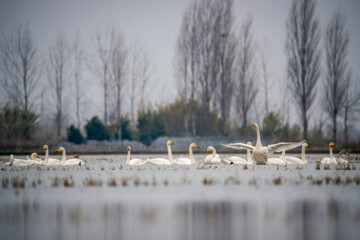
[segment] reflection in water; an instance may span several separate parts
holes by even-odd
[[[70,204],[66,203],[31,203],[24,200],[21,208],[15,203],[0,206],[0,239],[146,239],[150,237],[154,239],[251,239],[356,239],[359,233],[359,204],[352,203],[351,207],[345,202],[330,200],[326,203],[306,200],[287,203],[268,203],[261,205],[254,202],[210,201],[195,201],[175,203],[167,203],[150,202],[145,204],[138,202]]]

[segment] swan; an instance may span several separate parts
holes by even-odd
[[[305,148],[309,146],[306,142],[304,144],[303,142],[301,153],[301,159],[299,158],[289,156],[285,156],[285,158],[287,162],[287,164],[308,164],[308,163],[305,157]],[[284,156],[285,154],[285,150],[283,150],[284,152]]]
[[[321,164],[337,164],[337,162],[336,158],[333,157],[333,152],[332,148],[336,145],[332,142],[330,142],[329,145],[329,149],[330,157],[325,157],[321,159]]]
[[[248,149],[252,151],[252,158],[257,162],[255,163],[260,164],[262,165],[267,164],[269,154],[271,154],[275,152],[280,152],[283,150],[287,150],[300,146],[305,142],[303,141],[294,143],[292,142],[284,143],[286,142],[281,142],[276,144],[272,144],[264,147],[261,142],[260,133],[258,125],[256,123],[252,125],[256,128],[257,134],[257,141],[255,147],[249,144],[237,143],[223,144],[223,146],[236,149]]]
[[[126,165],[143,165],[148,161],[140,159],[136,158],[130,159],[130,157],[131,147],[129,146],[127,147],[128,153],[126,163]]]
[[[196,162],[193,155],[193,148],[199,148],[195,143],[191,143],[189,147],[189,154],[190,158],[177,158],[173,160],[174,162],[174,164],[183,165],[196,165]]]
[[[44,161],[40,158],[39,158],[38,154],[35,152],[31,154],[30,159],[29,156],[26,156],[27,161],[28,160],[31,160],[36,161],[41,163]]]
[[[342,155],[346,155],[346,156],[350,157],[349,153],[344,149],[340,151],[337,157],[337,159],[338,163],[347,164],[348,162],[348,160],[346,160],[341,157]]]
[[[62,159],[60,163],[59,164],[59,165],[64,166],[81,166],[85,164],[83,160],[75,158],[66,160],[66,153],[65,148],[61,147],[57,149],[57,152],[62,152]]]
[[[267,163],[265,164],[270,165],[274,165],[274,164],[278,165],[283,164],[287,164],[287,161],[285,157],[285,150],[282,150],[282,155],[278,158],[268,158]]]
[[[10,161],[4,164],[4,166],[40,166],[42,163],[32,160],[20,159],[15,159],[13,154],[11,154],[10,157]]]
[[[221,160],[218,154],[216,154],[216,151],[214,147],[210,146],[209,146],[206,151],[208,151],[206,152],[212,151],[212,154],[207,156],[204,161],[206,165],[207,164],[218,164],[222,161]]]
[[[45,149],[45,158],[42,165],[59,165],[61,161],[57,159],[53,158],[49,158],[49,149],[47,145],[44,145],[43,148],[44,151]]]
[[[169,160],[164,158],[151,158],[147,159],[147,161],[155,165],[173,165],[173,159],[172,155],[171,146],[173,143],[174,142],[170,141],[171,140],[167,141],[167,147]]]
[[[251,150],[247,149],[247,160],[244,159],[240,157],[234,156],[229,157],[221,160],[224,164],[233,164],[237,165],[244,164],[253,164],[253,160],[252,160],[250,151]],[[249,141],[247,144],[253,146],[253,143]]]

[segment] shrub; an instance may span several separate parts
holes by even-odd
[[[67,129],[67,137],[68,141],[76,144],[80,144],[83,143],[84,139],[82,135],[81,134],[80,130],[72,125]]]
[[[109,132],[106,127],[97,116],[94,116],[89,122],[88,120],[86,126],[85,124],[85,128],[87,135],[87,139],[92,140],[96,140],[101,141],[108,140],[110,139],[110,135]]]

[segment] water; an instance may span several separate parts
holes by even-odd
[[[125,155],[84,156],[88,161],[87,167],[11,167],[1,171],[0,204],[0,239],[197,239],[358,239],[360,232],[360,212],[359,163],[351,163],[351,170],[337,170],[335,165],[328,170],[317,170],[314,161],[320,156],[314,155],[309,156],[310,164],[305,166],[249,166],[247,170],[242,166],[228,166],[222,165],[204,166],[200,162],[204,155],[196,155],[198,166],[152,166],[130,167],[124,165]],[[3,161],[0,165],[3,169]]]

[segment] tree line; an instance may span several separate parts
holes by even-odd
[[[153,69],[153,61],[145,49],[136,44],[132,46],[126,41],[125,33],[115,27],[97,32],[91,36],[92,48],[88,50],[82,45],[79,35],[71,42],[64,32],[59,32],[49,46],[46,56],[41,56],[34,42],[29,25],[21,26],[14,31],[2,32],[0,51],[2,89],[7,98],[0,114],[0,141],[14,146],[34,142],[30,139],[58,141],[66,139],[79,143],[84,141],[84,132],[87,139],[106,140],[137,139],[148,145],[158,136],[233,136],[249,134],[249,120],[253,119],[262,124],[264,134],[282,140],[301,138],[319,139],[322,135],[324,125],[330,124],[332,141],[337,141],[338,123],[342,119],[345,142],[349,140],[349,129],[359,113],[359,80],[353,77],[348,64],[349,34],[345,12],[337,10],[327,24],[325,34],[321,34],[315,0],[293,0],[286,23],[286,43],[284,47],[287,60],[286,79],[283,83],[281,110],[271,109],[269,97],[275,79],[271,78],[268,53],[266,49],[267,41],[260,46],[254,35],[252,16],[245,18],[239,30],[235,29],[235,19],[233,11],[234,0],[201,0],[192,2],[184,12],[175,48],[174,69],[178,95],[174,102],[153,106],[148,98]],[[88,84],[96,84],[102,96],[102,102],[96,102],[87,92]],[[289,104],[295,106],[301,125],[289,125]],[[99,114],[85,121],[83,115],[90,103],[97,106]],[[309,123],[312,118],[314,106],[321,110],[314,128],[309,130]],[[124,101],[128,101],[130,111],[123,111]]]

